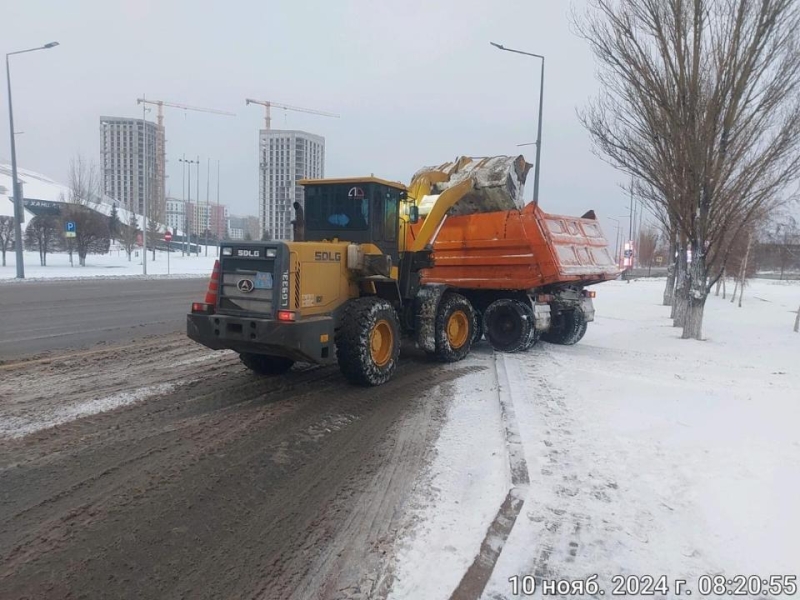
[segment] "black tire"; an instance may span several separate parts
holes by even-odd
[[[441,300],[437,309],[434,332],[435,340],[435,357],[442,362],[456,362],[461,360],[469,354],[475,335],[475,312],[470,302],[462,295],[455,293],[447,293]]]
[[[513,299],[501,299],[492,303],[484,313],[484,335],[495,350],[506,352],[514,352],[526,349],[533,335],[533,312],[529,305]]]
[[[537,331],[532,326],[530,335],[528,340],[522,349],[523,352],[529,350],[536,345],[536,344],[541,338],[541,332]]]
[[[550,329],[542,335],[542,339],[550,343],[562,345],[573,345],[582,339],[586,332],[588,325],[582,312],[578,310],[571,309],[562,311],[554,316],[553,316]]]
[[[366,297],[350,300],[345,306],[340,317],[340,327],[336,333],[335,339],[338,361],[341,372],[350,382],[366,386],[375,386],[383,384],[391,378],[395,370],[400,350],[400,333],[397,315],[393,307],[385,300],[375,297]]]
[[[243,364],[252,371],[260,375],[275,376],[284,374],[290,370],[294,363],[294,361],[288,358],[251,353],[240,353],[240,359]]]
[[[483,315],[479,311],[475,310],[475,333],[473,337],[472,343],[473,345],[478,342],[482,340],[484,336],[484,332]]]

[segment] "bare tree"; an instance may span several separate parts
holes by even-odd
[[[139,225],[135,213],[130,212],[130,216],[127,224],[120,225],[120,242],[126,252],[129,262],[131,261],[133,250],[137,242],[139,231]]]
[[[788,186],[800,176],[800,9],[796,0],[592,0],[592,10],[578,25],[601,65],[602,93],[581,116],[601,156],[635,178],[634,191],[658,215],[663,215],[679,237],[677,256],[686,266],[675,284],[679,301],[685,302],[685,319],[677,310],[676,319],[683,327],[683,338],[701,338],[703,312],[707,295],[726,265],[731,245],[753,221],[787,199]]]
[[[652,265],[655,259],[659,241],[659,235],[657,229],[647,226],[642,228],[639,233],[637,245],[638,251],[639,262],[642,267],[648,267],[648,277],[651,271]]]
[[[160,239],[162,223],[164,219],[164,207],[154,198],[148,205],[147,226],[148,238],[148,242],[151,246],[152,254],[152,260],[155,261],[156,255],[156,240]]]
[[[48,253],[56,249],[60,241],[61,235],[61,222],[57,215],[39,215],[32,218],[26,227],[25,236],[25,240],[26,246],[30,249],[35,249],[39,251],[40,261],[40,266],[46,266],[46,258]]]
[[[13,240],[14,240],[15,222],[13,217],[7,216],[0,216],[0,251],[2,254],[2,266],[6,266],[6,253],[10,247]]]
[[[70,162],[69,181],[69,200],[62,211],[63,222],[70,221],[75,223],[75,237],[70,240],[79,258],[79,264],[84,267],[86,263],[86,256],[91,253],[107,253],[110,245],[109,219],[91,208],[101,198],[101,184],[97,167],[92,163],[87,162],[79,154]]]

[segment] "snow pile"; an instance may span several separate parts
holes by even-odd
[[[85,268],[78,266],[77,254],[73,256],[74,266],[70,265],[68,254],[47,254],[47,266],[41,267],[38,252],[24,252],[25,281],[45,279],[71,279],[101,277],[121,277],[142,276],[142,249],[134,253],[131,262],[123,250],[113,250],[107,255],[87,255]],[[169,270],[170,276],[178,277],[182,276],[205,277],[210,275],[216,258],[217,247],[209,246],[207,257],[203,246],[199,256],[182,256],[180,251],[169,253]],[[166,276],[168,272],[167,252],[156,251],[156,261],[152,260],[152,251],[148,251],[147,260],[147,276]],[[6,252],[7,267],[0,266],[0,281],[16,281],[15,252]]]
[[[747,287],[742,309],[713,296],[707,301],[704,342],[680,339],[660,301],[664,280],[607,283],[597,288],[597,317],[583,341],[572,347],[539,344],[527,353],[504,356],[531,483],[521,510],[482,596],[494,600],[513,597],[509,577],[531,575],[544,579],[583,578],[598,573],[600,586],[611,596],[611,578],[618,574],[668,576],[670,583],[680,577],[697,596],[697,579],[702,574],[796,574],[800,529],[800,433],[800,370],[800,335],[791,331],[800,297],[800,285],[757,280]],[[430,486],[442,492],[426,503],[423,491],[408,536],[399,543],[397,572],[415,580],[416,588],[399,581],[397,591],[414,591],[405,597],[448,598],[476,554],[476,541],[486,533],[487,521],[474,516],[491,512],[486,499],[494,498],[496,512],[510,483],[499,480],[496,469],[509,467],[490,463],[489,458],[505,451],[501,425],[490,417],[491,374],[484,374],[473,390],[463,388],[453,402],[483,407],[484,419],[452,419],[440,441]],[[451,469],[468,471],[483,489],[466,498],[439,461],[451,461]],[[476,453],[466,462],[452,458],[463,444]],[[446,544],[438,540],[472,540],[471,544]]]

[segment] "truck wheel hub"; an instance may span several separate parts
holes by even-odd
[[[377,366],[382,367],[389,363],[391,359],[394,342],[392,329],[388,321],[382,320],[375,324],[371,333],[370,340],[370,351],[372,360]]]
[[[456,310],[449,317],[446,330],[449,344],[452,348],[456,349],[460,348],[466,343],[469,336],[469,319],[463,310]]]

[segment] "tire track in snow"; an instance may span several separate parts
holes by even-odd
[[[496,352],[493,356],[493,363],[504,430],[512,486],[509,490],[498,512],[488,529],[478,554],[451,596],[451,600],[471,600],[480,598],[491,576],[505,544],[522,509],[530,482],[528,469],[515,411],[512,388],[509,380],[505,355]]]

